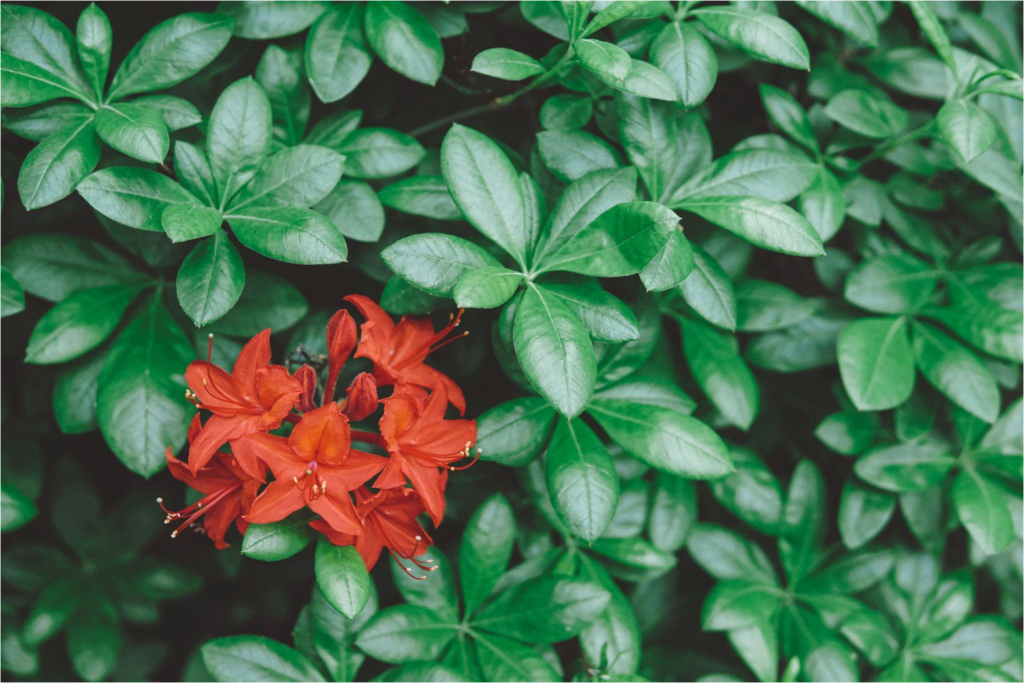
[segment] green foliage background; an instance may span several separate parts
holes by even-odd
[[[2,670],[16,680],[894,680],[1022,680],[1022,213],[1021,4],[1016,2],[617,2],[4,4],[2,10],[3,224]],[[466,309],[467,338],[437,354],[437,365],[464,387],[484,462],[451,478],[448,512],[430,555],[442,569],[418,583],[382,560],[369,582],[298,518],[255,528],[220,553],[200,538],[166,539],[154,497],[182,500],[181,486],[164,471],[164,448],[182,449],[190,415],[181,373],[215,332],[214,362],[227,366],[247,337],[272,326],[277,362],[324,352],[324,325],[346,293],[372,294],[394,316]]]

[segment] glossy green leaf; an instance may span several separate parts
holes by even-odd
[[[850,323],[839,336],[837,350],[840,373],[847,392],[858,410],[883,410],[896,407],[908,399],[913,389],[915,377],[912,351],[908,337],[906,321],[902,318],[868,318]]]
[[[514,548],[516,524],[511,507],[505,497],[498,493],[483,502],[470,519],[464,532],[459,552],[460,577],[465,613],[470,616],[488,599],[501,576],[506,570]]]
[[[66,362],[82,355],[99,345],[114,331],[128,307],[141,291],[139,286],[109,285],[75,293],[67,297],[45,314],[36,325],[28,342],[25,358],[27,362],[37,364],[50,364]]]
[[[241,244],[265,256],[284,262],[311,265],[341,263],[347,259],[348,251],[344,238],[334,224],[318,213],[307,209],[284,207],[262,208],[247,207],[228,214],[224,217]]]
[[[559,421],[549,444],[546,458],[547,484],[555,510],[573,533],[588,541],[596,539],[605,531],[615,511],[619,492],[619,478],[611,458],[597,436],[581,421]]]
[[[241,257],[224,232],[217,230],[211,238],[200,241],[182,263],[177,276],[176,287],[179,303],[198,328],[202,327],[220,318],[233,307],[241,295],[245,279],[245,272]]]
[[[334,5],[320,16],[310,30],[305,47],[305,67],[311,87],[322,102],[335,102],[350,94],[364,79],[372,63],[373,57],[365,41],[362,29],[364,6],[357,3],[343,3]]]
[[[756,59],[797,69],[810,70],[810,57],[806,44],[798,32],[787,22],[766,12],[745,8],[729,6],[701,7],[692,13],[711,31],[735,47]]]
[[[374,51],[390,68],[412,80],[434,86],[440,77],[444,61],[444,52],[437,33],[424,16],[410,5],[403,2],[387,0],[366,5],[364,26],[367,40]]]

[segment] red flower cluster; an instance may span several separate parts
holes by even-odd
[[[429,353],[462,335],[448,336],[458,325],[461,312],[437,333],[427,318],[403,317],[397,324],[375,303],[362,295],[345,298],[365,319],[358,336],[356,323],[347,311],[336,312],[327,326],[327,373],[317,406],[318,371],[305,364],[292,374],[283,366],[270,364],[269,329],[258,334],[243,347],[230,374],[208,361],[195,361],[186,369],[187,397],[199,409],[189,428],[190,451],[187,464],[174,457],[169,447],[166,454],[171,474],[205,496],[179,512],[165,509],[167,521],[184,520],[173,536],[200,520],[218,549],[228,547],[223,538],[233,522],[243,535],[249,523],[273,523],[306,506],[319,517],[309,524],[337,545],[354,545],[370,569],[385,547],[396,559],[407,560],[425,570],[431,567],[417,559],[433,542],[416,518],[426,511],[436,527],[444,516],[446,478],[456,462],[469,456],[477,435],[474,420],[444,418],[450,403],[463,415],[466,399],[453,380],[424,363]],[[358,374],[339,401],[334,395],[339,372],[352,354],[373,362],[373,372]],[[366,420],[380,405],[384,404],[378,432],[351,429],[350,423]],[[353,449],[353,441],[386,452],[386,456]],[[293,425],[288,436],[271,434],[285,423]],[[378,389],[393,387],[390,396],[380,399]],[[267,484],[268,469],[274,478]]]

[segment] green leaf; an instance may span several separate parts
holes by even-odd
[[[77,191],[96,211],[116,222],[133,228],[158,232],[162,231],[161,216],[167,207],[173,205],[195,205],[198,201],[185,188],[166,176],[151,170],[132,167],[111,167],[92,173],[78,185]]]
[[[684,299],[702,318],[719,327],[730,330],[737,329],[737,299],[728,276],[714,258],[698,245],[692,245],[694,256],[694,268],[689,277],[680,284],[678,288]]]
[[[583,411],[593,394],[597,373],[597,364],[590,338],[578,317],[556,296],[542,287],[531,284],[527,289],[516,314],[513,335],[516,353],[525,372],[531,382],[556,410],[569,419],[576,417]]]
[[[462,274],[452,292],[457,306],[461,308],[495,308],[502,305],[510,299],[524,279],[523,274],[501,267],[490,266],[475,269]]]
[[[684,355],[690,369],[701,388],[715,406],[725,417],[727,421],[743,430],[749,429],[758,413],[760,398],[757,384],[749,368],[738,352],[735,341],[699,322],[680,317],[679,322],[682,334]]]
[[[689,481],[660,471],[656,478],[648,521],[648,535],[651,541],[658,549],[668,552],[676,552],[684,546],[697,519],[697,493],[695,485]]]
[[[565,131],[583,128],[591,119],[593,115],[593,101],[588,97],[571,94],[559,94],[548,98],[542,106],[539,113],[541,125],[544,129]]]
[[[181,184],[190,192],[201,199],[206,205],[211,207],[220,206],[217,202],[217,187],[210,164],[205,152],[198,147],[179,140],[175,142],[174,153],[174,166],[175,174]]]
[[[31,210],[52,204],[70,195],[95,167],[100,157],[100,145],[91,120],[86,119],[71,123],[48,136],[27,155],[18,176],[18,191],[22,202],[26,209]]]
[[[994,422],[999,415],[1000,403],[1000,392],[992,373],[974,353],[939,330],[925,323],[915,321],[912,327],[913,345],[916,363],[928,381],[937,389],[960,407],[988,423]]]
[[[966,468],[956,478],[953,485],[953,502],[959,518],[984,557],[1005,550],[1014,539],[1014,525],[1010,510],[1010,501],[999,485],[980,474],[972,468]]]
[[[634,14],[643,8],[647,3],[640,0],[614,0],[604,5],[589,22],[583,32],[583,36],[588,36],[622,19]],[[651,15],[641,13],[642,17]]]
[[[389,207],[407,213],[442,220],[452,221],[463,220],[462,214],[454,202],[442,176],[415,176],[397,181],[381,189],[378,195],[380,202]]]
[[[901,133],[909,123],[909,116],[907,112],[878,93],[857,89],[845,90],[830,98],[824,109],[824,113],[831,119],[840,125],[860,135],[871,138],[891,138]]]
[[[321,101],[329,103],[338,101],[352,92],[364,79],[373,61],[373,56],[365,41],[362,28],[365,7],[358,3],[339,3],[333,5],[318,18],[310,30],[305,47],[305,69],[314,92]]]
[[[819,164],[814,181],[799,197],[799,210],[805,216],[821,237],[823,242],[832,238],[840,229],[845,218],[846,206],[842,186],[836,176],[823,164]]]
[[[13,240],[5,246],[4,264],[18,279],[27,292],[50,301],[60,301],[74,292],[112,284],[139,284],[148,280],[147,276],[135,271],[124,257],[95,241],[72,235],[52,233],[38,233]]]
[[[849,324],[840,335],[837,344],[837,351],[840,373],[846,390],[857,409],[863,411],[876,411],[896,407],[908,399],[913,390],[915,376],[912,351],[907,334],[907,327],[905,318],[867,318]]]
[[[34,502],[20,490],[8,482],[4,482],[0,487],[0,532],[13,531],[23,526],[32,520],[37,515],[38,510]]]
[[[971,161],[986,151],[996,141],[996,128],[989,115],[980,107],[970,102],[961,99],[948,102],[941,107],[937,115],[938,128],[946,142],[959,154],[965,164]]]
[[[698,523],[692,530],[687,543],[688,549],[695,561],[714,577],[723,582],[738,579],[748,582],[756,582],[767,585],[777,585],[777,579],[771,562],[760,547],[727,528],[705,523]]]
[[[77,52],[88,82],[92,85],[94,95],[98,102],[103,96],[111,58],[113,36],[112,27],[106,14],[96,4],[91,4],[83,10],[79,17],[76,30]]]
[[[561,678],[551,665],[533,649],[516,641],[491,634],[476,634],[474,640],[481,668],[487,680],[546,681],[555,681]]]
[[[116,619],[110,613],[114,608],[108,603],[101,606],[109,609],[96,608],[82,611],[68,624],[67,647],[74,669],[85,681],[101,681],[110,676],[118,662],[121,652],[123,635]]]
[[[362,610],[368,601],[371,588],[371,583],[366,565],[354,546],[334,546],[325,535],[321,535],[317,544],[314,563],[314,570],[317,584],[327,601],[336,609],[350,619],[355,618]]]
[[[526,54],[506,48],[493,48],[482,51],[474,58],[471,69],[472,71],[503,80],[518,81],[545,73],[546,69],[540,62]]]
[[[672,210],[653,202],[631,202],[616,205],[606,211],[566,242],[558,252],[538,263],[542,271],[564,271],[603,277],[615,277],[639,273],[656,257],[678,225],[679,218]]]
[[[1024,362],[1024,345],[1021,340],[1024,335],[1024,318],[1019,311],[1011,311],[996,306],[965,302],[951,307],[927,309],[924,314],[944,324],[960,337],[983,352],[1018,363]]]
[[[602,397],[594,398],[587,411],[601,426],[627,453],[660,470],[690,479],[713,479],[732,472],[732,460],[726,446],[712,429],[703,423],[676,410],[661,406],[640,404],[627,399]]]
[[[331,149],[314,145],[297,145],[269,156],[252,179],[235,197],[229,204],[229,211],[237,212],[246,207],[282,206],[304,208],[311,206],[321,201],[334,189],[341,177],[345,158]]]
[[[463,238],[437,233],[425,233],[404,238],[390,245],[381,252],[382,259],[391,269],[409,283],[433,295],[451,297],[460,278],[471,271],[482,268],[500,268],[500,263],[483,248]]]
[[[76,362],[70,366],[62,369],[53,386],[53,415],[62,434],[83,434],[97,428],[96,415],[96,384],[99,380],[99,372],[103,366],[103,356],[101,350]]]
[[[685,200],[676,207],[681,210],[695,213],[706,220],[727,230],[755,245],[769,250],[797,256],[820,256],[825,253],[819,235],[803,216],[787,206],[778,202],[753,196],[740,196]]]
[[[803,156],[792,152],[770,149],[746,149],[732,152],[718,159],[703,172],[677,191],[673,197],[673,206],[681,206],[695,199],[749,195],[779,202],[788,202],[808,188],[813,180],[817,171],[817,165]]]
[[[547,485],[554,508],[572,532],[586,541],[592,541],[600,537],[611,522],[619,498],[619,478],[611,458],[595,433],[580,420],[570,421],[559,420],[549,445],[546,459]]]
[[[217,681],[274,681],[279,682],[302,681],[325,681],[324,677],[304,655],[292,648],[263,636],[243,635],[223,637],[211,640],[202,645],[200,651],[204,665]]]
[[[658,253],[640,273],[641,280],[647,290],[653,292],[664,291],[680,285],[692,273],[694,266],[694,258],[692,246],[680,231],[673,231],[668,240]]]
[[[22,285],[8,268],[0,266],[0,299],[2,299],[2,303],[0,303],[0,317],[6,317],[21,312],[25,306],[25,301],[24,290]]]
[[[200,241],[182,263],[177,276],[176,287],[177,296],[182,308],[197,327],[202,327],[222,317],[235,305],[241,295],[245,280],[245,272],[241,257],[225,233],[218,229],[211,238]]]
[[[116,328],[129,305],[138,295],[142,288],[117,284],[76,292],[62,300],[42,317],[33,329],[26,351],[25,362],[36,364],[52,364],[65,362],[83,355],[103,342]]]
[[[876,47],[879,39],[878,22],[871,8],[871,3],[855,0],[843,3],[827,3],[798,0],[796,4],[802,8],[861,44],[868,47]]]
[[[605,291],[594,281],[588,285],[578,284],[568,285],[550,284],[544,288],[561,299],[579,319],[593,340],[616,343],[640,339],[640,331],[634,314],[623,302]]]
[[[218,232],[223,222],[223,216],[218,210],[203,206],[183,204],[171,204],[162,212],[160,221],[163,229],[172,242],[176,243],[210,236]]]
[[[720,504],[753,528],[768,534],[778,534],[783,505],[783,494],[780,482],[762,460],[754,453],[744,448],[732,447],[730,453],[733,459],[734,472],[711,483],[711,491]]]
[[[48,104],[6,112],[4,127],[11,132],[32,141],[41,141],[71,124],[80,124],[92,118],[93,114],[92,110],[78,102],[64,100]]]
[[[85,101],[89,100],[92,90],[77,60],[75,38],[63,23],[44,11],[27,6],[9,5],[2,10],[2,40],[4,53],[17,60],[29,63],[35,72],[66,92],[58,96],[73,96]],[[5,71],[9,65],[4,63]]]
[[[302,31],[308,27],[324,12],[327,3],[315,1],[262,1],[257,0],[238,2],[223,2],[218,5],[218,11],[236,19],[235,36],[254,40],[273,39],[291,35]]]
[[[430,85],[436,84],[441,74],[444,63],[444,51],[436,31],[418,10],[403,2],[387,0],[366,5],[364,26],[367,39],[374,51],[389,68],[414,81]]]
[[[616,45],[595,39],[580,39],[573,44],[576,56],[582,66],[604,83],[621,83],[629,74],[632,68],[632,60],[628,54]]]
[[[874,258],[860,264],[847,278],[844,295],[850,303],[871,311],[883,313],[912,313],[928,302],[938,283],[938,273],[928,264],[907,254],[893,254]]]
[[[344,169],[346,176],[365,179],[385,178],[401,174],[412,168],[421,161],[425,154],[423,146],[412,137],[398,131],[385,128],[363,128],[351,132],[332,148],[346,156]]]
[[[455,123],[443,140],[441,151],[442,172],[452,197],[464,216],[476,229],[495,242],[513,257],[519,265],[524,267],[528,244],[524,212],[524,203],[519,179],[512,164],[498,145],[489,138],[476,131]]]
[[[746,357],[754,366],[779,372],[792,373],[830,365],[836,362],[836,344],[838,336],[851,320],[850,313],[825,309],[798,323],[782,330],[761,335],[750,342],[746,348]]]
[[[252,559],[264,561],[279,561],[294,556],[308,546],[313,539],[314,534],[308,523],[311,517],[303,512],[280,521],[267,524],[253,524],[248,527],[243,539],[241,554]]]
[[[818,152],[819,144],[810,120],[806,112],[796,99],[786,91],[766,83],[762,83],[758,88],[766,110],[773,123],[788,136],[811,152]],[[817,3],[800,3],[810,6],[818,7]]]
[[[167,156],[170,142],[168,130],[159,114],[155,110],[141,105],[126,103],[116,103],[103,106],[96,115],[94,122],[96,132],[102,140],[116,150],[136,159],[160,165]]]
[[[239,300],[229,313],[215,323],[214,331],[233,337],[248,338],[269,327],[276,332],[283,331],[293,326],[305,317],[309,308],[308,304],[300,291],[286,279],[264,271],[249,269],[246,275],[246,285]]]
[[[787,22],[766,12],[732,6],[701,7],[691,13],[699,19],[703,25],[727,42],[755,59],[806,71],[810,71],[810,57],[806,44],[798,32]]]
[[[954,78],[958,78],[958,67],[950,40],[936,14],[928,4],[915,0],[909,0],[908,4],[923,32],[936,49],[939,55],[952,72]]]
[[[702,626],[704,630],[718,631],[749,627],[754,625],[774,614],[781,605],[777,589],[760,583],[738,580],[719,583],[707,596],[702,613]]]
[[[782,514],[778,545],[780,558],[790,583],[800,580],[813,570],[821,550],[820,546],[825,527],[825,483],[818,468],[810,460],[801,460],[797,465],[790,482]]]
[[[840,501],[837,519],[838,528],[844,545],[851,550],[860,548],[877,536],[888,523],[895,509],[896,498],[892,494],[876,490],[850,479],[844,485]]]
[[[491,602],[472,620],[471,625],[476,628],[533,643],[552,643],[572,638],[605,610],[610,598],[609,592],[595,582],[578,579],[548,576],[528,580],[507,589]]]
[[[164,21],[148,32],[132,49],[121,64],[114,77],[106,100],[113,101],[134,94],[162,89],[179,83],[194,75],[214,60],[226,46],[234,30],[234,20],[221,14],[194,12],[180,15]]]
[[[646,62],[638,60],[633,60],[631,70],[622,83],[607,83],[613,87],[627,93],[640,97],[671,102],[676,101],[676,91],[672,80],[660,69]]]
[[[369,617],[377,611],[377,599],[375,591],[371,591],[371,598],[357,620],[349,620],[332,607],[317,588],[313,592],[309,608],[313,646],[313,650],[329,672],[332,680],[342,681],[354,679],[365,658],[363,654],[354,650],[353,643],[355,635]]]
[[[631,168],[601,170],[587,175],[569,185],[555,204],[541,232],[545,236],[533,255],[533,263],[541,263],[599,216],[613,206],[636,199],[637,170]]]
[[[392,579],[405,601],[411,604],[427,608],[444,617],[446,623],[453,624],[459,622],[459,594],[456,585],[456,572],[444,554],[435,546],[429,546],[423,555],[417,556],[418,560],[437,567],[426,574],[427,579],[419,579],[416,574],[409,574],[404,561],[393,557],[390,564]],[[372,614],[361,613],[361,619],[366,622]]]
[[[842,411],[828,416],[821,421],[815,430],[815,436],[832,450],[843,455],[855,455],[862,452],[872,445],[879,427],[878,422],[874,415],[851,411]]]
[[[488,410],[477,418],[477,440],[475,446],[481,450],[481,460],[495,462],[514,467],[525,465],[534,459],[547,442],[555,416],[555,411],[541,398],[529,397],[507,401]]]
[[[260,208],[251,207],[238,210],[225,216],[239,242],[260,254],[284,262],[309,265],[342,263],[347,259],[348,251],[345,240],[334,224],[318,213],[307,209],[284,207]]]
[[[312,208],[332,221],[341,233],[347,238],[363,242],[375,242],[379,240],[384,228],[385,220],[384,209],[372,187],[366,183],[359,181],[352,181],[342,179],[326,197]]]
[[[718,75],[718,60],[708,41],[690,23],[671,22],[663,28],[651,45],[650,51],[652,63],[667,75],[674,85],[678,101],[688,110],[700,105],[712,91]]]
[[[250,77],[235,81],[219,97],[211,113],[207,128],[207,154],[218,192],[218,208],[223,209],[240,189],[252,180],[268,153],[272,131],[271,104],[263,88]]]
[[[537,150],[545,166],[557,177],[564,182],[569,183],[595,171],[603,169],[613,169],[621,166],[618,154],[613,147],[600,138],[588,132],[576,130],[564,131],[548,130],[537,133]]]
[[[455,626],[446,622],[436,611],[415,605],[400,605],[379,612],[363,627],[356,639],[356,646],[371,656],[385,662],[396,663],[437,660],[457,632]]]
[[[472,615],[490,596],[502,575],[506,570],[515,545],[516,523],[511,507],[503,495],[497,493],[481,503],[467,524],[459,550],[459,574],[463,597],[465,615]]]
[[[169,446],[174,453],[184,445],[189,421],[194,413],[182,400],[185,384],[182,376],[183,370],[194,357],[194,352],[187,338],[158,299],[154,297],[141,308],[116,339],[107,355],[98,381],[97,404],[99,426],[110,448],[129,469],[145,477],[151,476],[166,465],[165,452]]]
[[[912,442],[873,448],[858,458],[853,469],[861,479],[883,490],[895,492],[917,491],[927,489],[939,483],[955,464],[955,459],[940,445],[924,441]]]
[[[288,50],[271,44],[264,52],[257,66],[255,74],[256,81],[265,91],[270,102],[272,119],[272,143],[273,148],[286,147],[298,144],[301,140],[308,122],[311,99],[310,91],[303,73],[301,50],[296,46]]]
[[[921,649],[928,659],[935,663],[939,663],[943,660],[955,660],[993,666],[1015,657],[1020,649],[1021,634],[1008,623],[999,617],[985,616],[977,616],[971,618],[948,637],[938,642],[924,644]]]
[[[154,94],[133,99],[132,104],[141,106],[155,111],[159,116],[168,130],[173,131],[184,129],[197,125],[202,121],[202,117],[198,109],[188,101],[178,97],[164,94]]]
[[[631,163],[638,169],[651,196],[664,203],[670,203],[681,186],[710,163],[712,151],[710,137],[703,121],[697,113],[683,114],[675,105],[627,95],[617,97],[618,127],[620,140]]]
[[[74,87],[66,85],[58,78],[32,63],[18,58],[4,51],[0,56],[0,82],[3,86],[0,90],[0,105],[7,107],[23,107],[44,103],[57,98],[72,97],[88,102],[86,96]]]
[[[736,289],[736,328],[745,332],[761,332],[787,328],[809,318],[817,309],[814,301],[802,298],[782,285],[766,280],[743,280]]]

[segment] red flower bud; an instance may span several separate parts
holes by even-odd
[[[324,403],[334,401],[334,391],[338,374],[356,346],[357,340],[357,330],[355,322],[347,311],[339,310],[328,323],[327,332],[329,367],[327,382],[325,388]]]
[[[357,375],[346,391],[347,399],[341,412],[349,417],[350,421],[361,421],[370,415],[376,410],[378,403],[377,383],[372,375],[364,372]]]
[[[308,412],[316,408],[314,399],[317,382],[316,370],[304,363],[293,375],[302,384],[303,390],[298,401],[298,408],[303,412]]]

